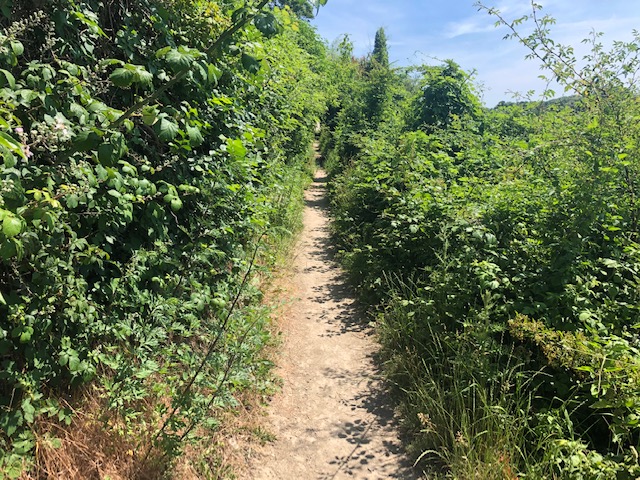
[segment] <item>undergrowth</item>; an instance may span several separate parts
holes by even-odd
[[[640,351],[637,332],[640,297],[640,258],[637,192],[639,142],[637,77],[640,66],[640,40],[636,31],[632,42],[615,42],[607,51],[595,33],[585,41],[592,49],[581,61],[573,57],[573,49],[551,39],[552,17],[542,16],[536,3],[527,17],[508,21],[496,10],[479,4],[532,53],[574,97],[552,102],[530,100],[482,108],[471,77],[450,59],[437,66],[424,65],[404,70],[376,64],[374,55],[354,60],[347,38],[333,52],[343,85],[326,115],[321,144],[329,173],[334,235],[350,279],[375,314],[389,378],[394,386],[417,463],[437,477],[463,479],[630,479],[639,477],[640,419]],[[518,30],[528,21],[527,37]]]
[[[261,305],[263,281],[298,228],[303,189],[309,177],[309,150],[316,121],[325,109],[324,46],[311,27],[288,8],[279,8],[266,1],[149,1],[115,2],[54,0],[50,2],[4,2],[0,7],[0,391],[0,477],[54,476],[69,478],[176,478],[179,459],[187,448],[214,457],[216,448],[198,450],[197,444],[217,431],[227,412],[237,409],[242,392],[253,391],[259,395],[272,389],[271,364],[263,352],[271,342],[269,312]],[[215,458],[198,467],[205,478],[218,468]]]

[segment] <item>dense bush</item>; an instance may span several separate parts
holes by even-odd
[[[328,158],[350,151],[353,157],[332,163],[332,196],[335,232],[346,268],[367,301],[376,306],[380,335],[386,351],[388,373],[402,394],[406,422],[415,435],[416,455],[440,459],[454,478],[635,478],[640,472],[637,453],[640,430],[637,329],[640,300],[637,187],[639,146],[637,73],[640,42],[616,43],[608,53],[592,38],[592,54],[583,70],[576,69],[570,50],[549,40],[550,18],[534,16],[534,34],[522,40],[576,96],[568,104],[528,102],[481,110],[465,75],[453,63],[420,69],[425,77],[404,85],[409,106],[403,134],[397,134],[397,111],[388,107],[389,126],[367,131],[359,125],[357,136],[343,134],[354,131],[353,99],[338,113],[332,141],[326,141]]]
[[[172,457],[195,424],[210,416],[211,406],[232,405],[234,391],[256,383],[265,385],[267,366],[259,352],[268,339],[265,315],[250,306],[260,294],[243,280],[253,262],[253,252],[266,242],[273,245],[295,227],[295,211],[300,202],[300,186],[304,183],[313,128],[325,105],[322,93],[323,45],[307,24],[300,24],[288,9],[261,9],[233,1],[151,1],[113,2],[56,0],[49,2],[3,2],[0,42],[0,223],[0,471],[17,473],[36,444],[33,427],[41,416],[71,423],[69,403],[80,385],[94,382],[109,408],[131,425],[123,434],[150,441],[152,433],[162,455]]]

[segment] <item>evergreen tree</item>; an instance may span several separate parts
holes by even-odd
[[[366,99],[366,116],[370,121],[370,125],[374,128],[381,122],[385,108],[387,107],[390,101],[390,84],[392,80],[392,76],[389,66],[387,43],[386,35],[382,27],[376,33],[374,44],[374,48],[371,54],[367,67],[368,85]]]
[[[384,68],[389,68],[389,62],[387,45],[387,41],[384,29],[382,27],[377,30],[375,37],[374,44],[374,48],[372,54],[372,63],[375,62],[380,66]]]

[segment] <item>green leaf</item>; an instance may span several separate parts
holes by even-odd
[[[245,158],[247,151],[246,147],[244,147],[241,140],[237,139],[231,140],[233,139],[227,139],[227,150],[230,155],[236,160],[241,160]]]
[[[7,169],[15,167],[17,165],[17,161],[16,157],[12,153],[8,152],[5,151],[4,160],[4,165]]]
[[[241,57],[241,61],[243,68],[252,74],[257,74],[261,67],[261,63],[254,57],[245,53],[243,53]]]
[[[64,366],[67,365],[69,359],[69,355],[65,352],[63,352],[59,354],[58,363],[60,366]]]
[[[79,203],[79,198],[77,194],[70,194],[66,199],[66,201],[67,207],[72,209],[77,208],[77,207]]]
[[[92,17],[90,17],[84,13],[79,11],[72,11],[71,14],[76,17],[76,18],[87,26],[92,33],[105,37],[107,36],[101,28],[98,23],[93,17],[96,14],[92,14]]]
[[[35,419],[35,411],[36,411],[34,407],[31,403],[31,399],[27,397],[22,403],[21,407],[23,412],[23,416],[26,422],[29,423],[33,423]]]
[[[152,106],[145,106],[142,110],[142,117],[144,125],[152,126],[157,121],[158,113],[158,109]]]
[[[156,123],[155,128],[159,138],[164,141],[171,141],[177,136],[179,129],[178,125],[164,116],[160,121]]]
[[[6,148],[11,152],[20,156],[24,159],[27,159],[26,155],[23,150],[22,144],[9,135],[4,132],[0,132],[0,146]]]
[[[0,1],[0,13],[6,17],[7,19],[11,19],[12,15],[13,1],[11,0],[2,0],[4,1]]]
[[[195,147],[200,146],[204,141],[204,139],[200,131],[197,127],[188,126],[187,128],[187,132],[189,139],[191,145]]]
[[[115,146],[109,143],[102,143],[98,148],[98,160],[102,165],[111,167],[115,164],[118,159],[116,151]]]
[[[109,77],[112,83],[117,86],[123,88],[129,87],[133,82],[135,78],[135,73],[127,68],[116,68]]]
[[[0,244],[0,257],[4,260],[8,260],[12,258],[18,254],[18,249],[15,241],[8,239]]]
[[[256,27],[264,36],[268,38],[277,35],[281,30],[281,26],[273,13],[269,12],[265,12],[260,14],[255,17],[253,22]]]
[[[2,223],[2,230],[4,235],[8,238],[13,237],[21,233],[23,225],[21,220],[15,216],[11,215],[12,216],[5,216]]]
[[[19,339],[20,343],[28,343],[31,339],[34,332],[33,328],[29,326],[27,326],[21,331]]]
[[[142,86],[151,86],[153,82],[153,75],[145,69],[139,65],[135,72],[134,81]]]
[[[101,140],[101,135],[92,130],[85,130],[76,135],[74,139],[73,144],[74,148],[78,151],[90,151],[95,149],[99,144]]]
[[[21,410],[15,410],[12,412],[4,412],[0,417],[0,429],[3,430],[8,437],[12,437],[17,430],[19,426],[22,426],[24,422]]]
[[[172,69],[177,72],[185,70],[189,68],[194,58],[190,55],[182,52],[177,49],[172,49],[166,54],[165,58]]]
[[[78,354],[74,352],[74,353],[69,355],[68,360],[68,364],[69,370],[73,373],[77,372],[80,370],[81,362],[77,355]]]
[[[172,48],[170,45],[156,51],[156,57],[158,58],[162,58],[166,56],[168,52],[169,52],[173,49]]]
[[[16,85],[15,78],[10,72],[4,69],[0,69],[0,73],[4,76],[4,81],[0,83],[0,87],[3,87],[8,84],[11,89],[15,89]]]
[[[222,77],[223,72],[213,64],[209,64],[207,70],[208,80],[210,84],[216,85],[221,77]]]
[[[10,43],[11,48],[13,53],[17,56],[18,56],[22,55],[24,51],[24,47],[22,43],[20,41],[16,40],[12,40]]]

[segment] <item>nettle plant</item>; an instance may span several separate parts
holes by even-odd
[[[232,391],[251,381],[251,364],[266,340],[260,328],[249,328],[236,310],[251,303],[258,293],[239,286],[251,263],[255,243],[274,230],[280,231],[289,199],[282,196],[303,170],[314,121],[325,107],[308,86],[314,83],[309,56],[298,43],[297,21],[288,9],[267,8],[268,2],[155,2],[139,0],[125,4],[58,0],[41,6],[2,2],[0,53],[0,274],[0,433],[1,466],[18,465],[35,444],[32,427],[40,415],[71,423],[69,404],[80,386],[94,380],[106,391],[108,406],[135,424],[144,398],[167,394],[178,403],[168,435],[206,416],[211,405],[232,403]],[[189,383],[181,374],[202,363],[202,357],[211,360],[196,379]],[[300,90],[282,81],[292,70],[306,78]],[[170,452],[178,451],[183,435],[163,445]],[[207,385],[219,385],[215,393]]]

